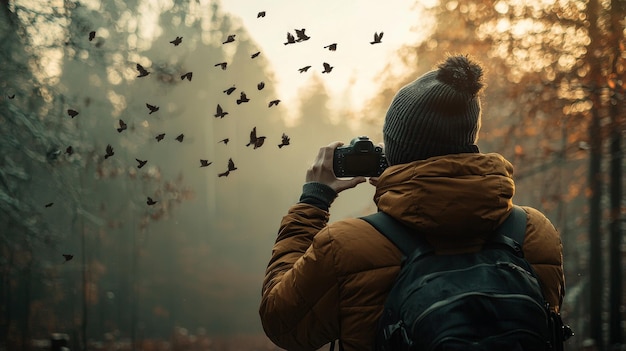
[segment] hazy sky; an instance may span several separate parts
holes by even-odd
[[[330,93],[340,98],[334,102],[340,106],[348,100],[351,105],[357,107],[378,91],[378,85],[373,79],[378,75],[388,62],[395,62],[395,51],[402,45],[418,42],[421,36],[418,29],[428,20],[420,20],[412,1],[400,0],[375,1],[355,0],[319,0],[315,1],[293,0],[254,1],[248,0],[222,0],[223,9],[240,18],[252,37],[258,44],[263,55],[270,60],[276,75],[278,92],[283,100],[295,100],[299,89],[311,74],[320,74],[323,78]],[[285,46],[288,31],[295,35],[295,29],[306,29],[309,40]],[[381,44],[370,45],[375,32],[384,32]],[[334,67],[330,74],[322,74],[323,62],[327,62]],[[305,73],[299,73],[298,69],[311,64],[311,69]],[[338,44],[335,52],[323,47],[334,43]],[[265,17],[257,18],[259,11],[266,11]],[[423,0],[422,5],[426,6],[435,0]],[[395,67],[401,69],[399,62]]]

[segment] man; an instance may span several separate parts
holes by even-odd
[[[376,186],[374,201],[378,208],[414,230],[417,235],[422,235],[440,254],[476,251],[512,211],[515,187],[512,177],[513,166],[499,154],[481,154],[476,145],[481,116],[479,93],[482,88],[482,68],[464,56],[450,56],[436,69],[425,74],[401,89],[394,98],[387,112],[383,129],[385,153],[390,167],[378,178],[370,178],[370,183]],[[263,284],[260,314],[264,329],[269,338],[280,347],[290,350],[314,350],[338,338],[345,350],[372,350],[375,344],[376,327],[386,297],[399,271],[402,255],[398,248],[363,219],[351,218],[328,224],[330,205],[338,193],[364,182],[366,178],[337,179],[333,172],[333,151],[343,143],[336,142],[322,148],[308,172],[299,203],[291,207],[282,221]],[[527,217],[526,234],[523,248],[526,258],[533,266],[540,280],[545,297],[553,310],[559,311],[564,294],[564,279],[562,263],[562,246],[558,232],[542,213],[530,207],[523,207]]]

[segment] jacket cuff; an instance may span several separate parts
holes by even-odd
[[[303,185],[303,191],[299,201],[299,203],[303,203],[311,205],[323,210],[328,211],[331,204],[337,196],[337,194],[333,189],[326,185],[318,182],[308,182]]]

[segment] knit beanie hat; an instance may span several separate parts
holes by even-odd
[[[400,164],[442,155],[462,153],[479,153],[476,143],[480,127],[481,113],[480,99],[477,95],[483,86],[482,81],[482,68],[477,64],[469,60],[467,56],[459,55],[449,57],[434,70],[426,73],[399,90],[388,109],[383,129],[383,133],[386,157],[390,165]]]

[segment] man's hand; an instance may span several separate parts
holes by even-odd
[[[366,177],[356,177],[349,179],[340,179],[335,176],[333,169],[333,158],[335,149],[344,144],[341,142],[334,142],[324,147],[320,148],[319,152],[312,166],[307,170],[306,177],[306,182],[318,182],[326,185],[333,189],[337,193],[347,189],[352,188],[366,181]]]

